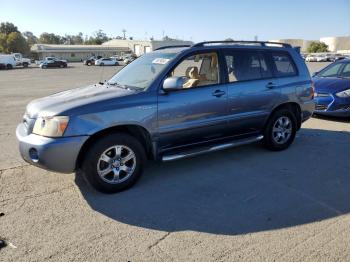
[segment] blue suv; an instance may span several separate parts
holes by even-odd
[[[298,51],[287,44],[264,42],[234,41],[213,41],[197,43],[191,46],[173,46],[163,47],[142,56],[125,67],[104,84],[95,84],[87,87],[70,90],[32,101],[27,107],[23,122],[17,128],[16,132],[22,157],[31,164],[53,171],[69,173],[79,169],[86,177],[90,184],[100,191],[110,193],[121,191],[133,185],[141,175],[145,160],[150,159],[167,161],[184,158],[250,143],[260,141],[269,149],[277,151],[285,149],[293,142],[296,133],[304,121],[311,117],[315,107],[313,85],[307,68]]]

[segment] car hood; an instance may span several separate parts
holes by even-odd
[[[39,115],[44,115],[49,116],[58,115],[63,112],[72,112],[72,109],[79,108],[83,106],[100,102],[114,99],[118,97],[121,97],[136,93],[136,91],[127,89],[120,88],[115,86],[103,85],[96,84],[85,87],[73,89],[54,94],[43,98],[36,99],[29,103],[26,110],[26,114],[31,118],[35,118]]]
[[[313,79],[315,87],[315,91],[321,93],[331,93],[333,94],[350,88],[350,78],[346,78],[326,77],[314,77]]]

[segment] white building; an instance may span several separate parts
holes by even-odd
[[[194,43],[190,41],[176,40],[128,40],[118,39],[114,39],[101,44],[104,46],[112,46],[125,47],[129,48],[132,52],[138,56],[156,49],[163,46],[180,45],[191,45]]]
[[[119,55],[125,53],[129,53],[131,52],[128,48],[124,47],[114,47],[98,45],[63,45],[41,44],[36,44],[31,47],[31,52],[37,54],[37,59],[41,60],[47,57],[56,57],[60,59],[64,59],[68,61],[81,61],[92,56],[96,56],[109,57],[113,55]]]
[[[323,37],[318,40],[314,40],[294,39],[287,39],[269,40],[271,41],[285,43],[291,44],[293,46],[300,46],[302,52],[306,52],[309,45],[313,42],[322,42],[326,44],[327,44],[329,52],[340,53],[350,53],[350,36],[344,36],[342,37]]]
[[[190,41],[174,40],[132,40],[114,39],[104,43],[101,45],[62,45],[40,44],[36,44],[31,47],[31,51],[37,55],[37,59],[41,60],[46,57],[51,56],[55,57],[69,61],[81,61],[88,58],[92,56],[96,56],[109,57],[113,55],[122,55],[128,53],[132,53],[138,56],[156,49],[163,46],[172,45],[189,45],[194,44]]]
[[[320,42],[322,42],[328,45],[328,47],[329,51],[334,52],[338,52],[341,50],[348,51],[349,53],[350,49],[350,36],[346,36],[348,37],[324,37],[320,38]]]

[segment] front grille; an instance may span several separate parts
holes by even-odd
[[[316,104],[316,105],[315,109],[321,111],[327,110],[328,106],[329,105]]]
[[[342,105],[344,106],[340,106],[339,109],[344,110],[350,110],[350,105]]]
[[[315,96],[318,97],[331,97],[331,95],[327,93],[316,93]]]

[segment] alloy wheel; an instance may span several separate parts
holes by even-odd
[[[280,116],[275,122],[273,126],[272,132],[272,136],[275,143],[279,144],[283,144],[287,142],[291,136],[293,127],[292,125],[292,121],[286,116]]]
[[[136,165],[136,156],[134,152],[128,147],[124,145],[116,145],[109,148],[102,153],[97,163],[97,172],[101,179],[106,182],[112,184],[116,184],[121,183],[129,178],[133,173],[135,169]]]

